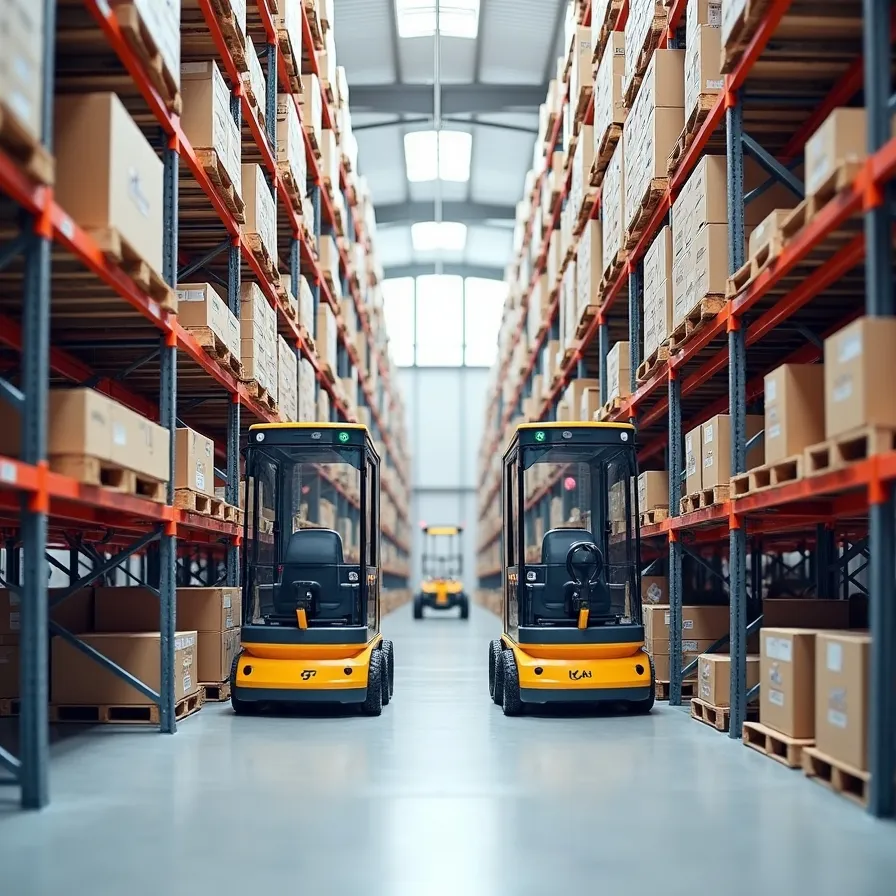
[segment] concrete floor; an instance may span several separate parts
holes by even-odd
[[[51,774],[52,804],[42,813],[20,813],[12,787],[0,795],[0,893],[12,896],[54,896],[65,893],[117,896],[236,894],[320,896],[581,896],[594,893],[621,896],[642,885],[645,893],[673,896],[709,890],[732,895],[884,896],[896,892],[896,826],[872,821],[859,808],[662,703],[650,717],[544,714],[507,720],[487,698],[486,645],[499,629],[495,617],[475,609],[468,623],[439,616],[415,623],[407,606],[386,620],[384,629],[396,644],[396,698],[378,720],[323,712],[290,717],[235,718],[227,705],[207,705],[171,738],[147,731],[95,729],[56,743]]]

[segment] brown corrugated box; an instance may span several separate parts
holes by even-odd
[[[672,297],[673,303],[672,326],[678,326],[703,299],[709,296],[724,296],[727,288],[728,268],[728,224],[709,224],[701,227],[693,235],[690,241],[676,258],[673,269]]]
[[[280,93],[277,98],[276,114],[277,118],[276,137],[277,160],[279,165],[287,167],[295,182],[301,196],[304,196],[307,173],[304,138],[295,98],[290,94]]]
[[[685,119],[696,113],[701,97],[714,96],[720,92],[724,84],[723,77],[720,73],[721,40],[719,28],[705,25],[692,30],[692,35],[688,37],[685,56],[684,79],[684,95]]]
[[[234,629],[229,631],[219,632],[198,632],[198,676],[200,682],[214,684],[225,681],[229,678],[234,658],[240,651],[240,629]]]
[[[600,399],[600,391],[599,386],[584,389],[581,396],[579,407],[579,419],[583,421],[592,421],[597,411],[601,406]]]
[[[871,639],[868,634],[853,632],[820,632],[816,638],[815,727],[816,748],[823,753],[858,770],[868,770],[868,728],[869,676]]]
[[[152,701],[123,680],[57,636],[51,643],[51,700],[61,705],[148,705]],[[156,633],[103,634],[82,634],[83,641],[158,693],[160,689],[160,635]],[[199,685],[196,662],[197,644],[197,631],[178,631],[175,636],[174,681],[175,701],[198,691]]]
[[[213,441],[189,428],[184,427],[176,429],[175,456],[175,488],[184,488],[193,490],[214,497],[214,445]]]
[[[816,632],[808,629],[786,628],[763,628],[760,633],[761,642],[760,659],[760,722],[793,738],[815,738],[815,722],[814,703]]]
[[[8,109],[14,114],[19,124],[36,140],[40,138],[43,103],[43,41],[44,25],[43,4],[24,0],[6,0],[0,6],[0,33],[3,52],[0,56],[0,92]]]
[[[607,395],[609,400],[615,397],[627,397],[631,392],[630,347],[628,341],[621,341],[614,344],[607,355]]]
[[[576,261],[576,287],[578,315],[580,320],[582,310],[590,304],[599,304],[598,292],[604,268],[602,250],[603,239],[601,222],[597,220],[588,220],[580,236]]]
[[[187,283],[178,285],[178,322],[187,329],[198,328],[209,328],[235,357],[240,357],[240,325],[239,320],[213,286],[207,283]]]
[[[298,359],[295,351],[282,336],[278,336],[278,379],[277,398],[279,410],[284,420],[289,421],[298,421]]]
[[[320,359],[331,366],[335,373],[336,363],[337,339],[337,326],[335,317],[329,305],[322,303],[318,306],[317,324],[315,335],[315,342]]]
[[[767,465],[803,452],[806,447],[823,441],[825,432],[824,367],[819,364],[785,364],[765,376],[764,452]]]
[[[162,271],[163,225],[163,164],[115,93],[63,94],[55,98],[54,145],[56,156],[55,199],[81,227],[91,230],[113,229],[157,274]]]
[[[620,140],[617,144],[606,170],[601,189],[601,210],[603,218],[603,263],[605,272],[614,261],[618,253],[624,246],[624,234],[627,221],[625,210],[624,140]]]
[[[701,426],[701,439],[702,489],[708,489],[720,485],[728,485],[732,476],[731,463],[731,420],[730,415],[720,413]],[[763,415],[745,415],[746,441],[763,430],[764,420]],[[746,453],[746,469],[752,469],[763,464],[764,455],[762,441]]]
[[[317,75],[313,73],[302,73],[303,93],[300,98],[303,115],[303,124],[313,132],[316,143],[320,146],[322,125],[322,95],[320,89],[320,85]]]
[[[595,144],[594,150],[597,154],[611,124],[623,125],[627,116],[624,101],[625,54],[625,35],[623,31],[611,31],[608,37],[603,56],[597,69],[594,85],[594,115],[593,124]]]
[[[567,387],[565,395],[571,410],[575,408],[575,415],[578,416],[578,412],[581,406],[583,393],[587,389],[595,389],[599,388],[598,380],[586,378],[573,378]]]
[[[667,651],[666,653],[651,653],[654,665],[654,673],[657,681],[668,682],[671,680],[671,672],[670,657]],[[691,650],[682,652],[682,669],[701,656],[701,651],[697,650]],[[689,681],[695,681],[697,677],[696,669],[688,675],[684,680]]]
[[[644,263],[644,353],[646,359],[670,336],[673,327],[672,230],[668,225],[663,227],[646,252]]]
[[[727,654],[703,654],[698,657],[698,698],[714,706],[725,707],[730,706],[730,691],[731,657]],[[747,690],[759,683],[760,669],[759,657],[747,655]]]
[[[719,606],[685,606],[682,610],[682,638],[690,641],[709,642],[700,652],[727,633],[729,629],[730,619],[730,608],[726,605]],[[658,645],[666,644],[665,649],[656,652],[668,652],[670,625],[670,606],[658,604],[644,607],[645,621],[645,635]]]
[[[645,471],[638,476],[638,503],[640,512],[662,507],[669,508],[669,490],[668,473],[664,471]]]
[[[274,199],[265,177],[263,168],[256,164],[241,164],[242,196],[245,206],[245,222],[242,230],[247,234],[254,234],[258,236],[269,257],[275,266],[278,258],[277,243],[277,223]]]
[[[896,318],[864,317],[853,322],[826,339],[824,345],[825,393],[825,432],[827,438],[832,438],[866,425],[896,428],[896,403],[891,386],[896,382]]]
[[[685,454],[686,494],[691,495],[701,490],[703,486],[703,479],[702,448],[701,444],[702,440],[701,427],[698,426],[686,433],[684,441]]]
[[[271,393],[276,395],[277,383],[277,357],[276,353],[277,315],[257,284],[252,282],[246,282],[241,285],[240,306],[241,347],[240,352],[244,378],[257,381],[259,385]]]
[[[94,607],[94,628],[96,632],[107,633],[150,632],[158,631],[160,617],[159,598],[152,592],[142,587],[118,586],[96,588]],[[237,587],[179,587],[176,592],[176,616],[179,626],[189,630],[219,632],[240,626],[241,590]]]
[[[845,629],[850,627],[850,602],[846,600],[837,600],[806,598],[801,599],[779,598],[766,598],[762,600],[763,627],[778,628]]]
[[[768,244],[779,230],[784,221],[791,213],[792,209],[775,209],[768,214],[754,229],[749,237],[747,254],[750,259]]]

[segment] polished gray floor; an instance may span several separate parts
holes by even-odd
[[[649,896],[693,893],[882,896],[896,893],[896,826],[872,821],[862,811],[802,777],[660,704],[650,718],[551,714],[507,719],[487,700],[486,643],[498,630],[494,617],[475,609],[468,623],[437,616],[415,624],[405,607],[384,623],[397,657],[395,701],[378,720],[322,712],[294,717],[235,718],[227,706],[208,705],[173,737],[130,730],[95,729],[54,745],[51,806],[42,813],[20,813],[11,788],[0,792],[0,855],[0,893],[12,896],[124,896],[229,894],[311,896],[624,896],[640,885]]]

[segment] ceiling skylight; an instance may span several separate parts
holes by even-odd
[[[468,39],[476,39],[478,32],[479,8],[480,0],[448,0],[439,4],[439,31],[441,36]],[[406,38],[433,36],[436,32],[436,4],[430,0],[395,0],[399,37]]]
[[[412,225],[411,230],[412,243],[415,251],[420,252],[449,251],[462,251],[465,247],[467,230],[466,225],[456,222],[420,222]]]
[[[456,182],[467,182],[470,177],[470,167],[472,144],[472,134],[462,131],[446,130],[436,131],[431,130],[406,133],[404,141],[407,175],[408,181],[415,182],[431,181],[437,179]]]

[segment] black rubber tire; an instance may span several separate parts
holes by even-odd
[[[258,703],[245,701],[238,698],[236,692],[236,682],[238,663],[243,653],[239,653],[233,660],[230,675],[231,697],[231,705],[235,714],[240,715],[252,715],[256,713],[258,709]]]
[[[496,666],[500,659],[502,649],[500,640],[496,639],[489,643],[488,675],[489,681],[489,694],[490,698],[494,699],[496,679]]]
[[[633,710],[638,714],[649,714],[654,707],[656,695],[656,685],[654,665],[652,657],[649,657],[649,667],[651,680],[649,696],[644,699],[631,704]]]
[[[378,716],[382,713],[383,703],[384,669],[384,660],[382,652],[378,647],[371,652],[368,674],[367,693],[365,701],[361,705],[361,711],[364,716]]]
[[[462,598],[460,605],[460,618],[463,620],[467,620],[469,617],[469,610],[470,610],[468,597],[465,594]]]
[[[505,649],[502,654],[503,681],[502,686],[502,707],[505,716],[517,716],[523,713],[523,705],[520,695],[519,675],[513,652]]]
[[[386,663],[386,679],[388,683],[388,691],[390,700],[394,693],[394,646],[392,640],[383,639],[381,647]]]
[[[501,649],[495,658],[494,669],[494,689],[492,695],[493,702],[498,706],[503,706],[504,667],[503,658],[503,649]]]
[[[423,609],[422,598],[418,595],[414,597],[413,608],[413,618],[416,620],[421,620],[423,617]]]

